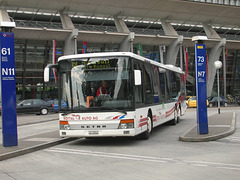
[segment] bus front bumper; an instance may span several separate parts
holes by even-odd
[[[61,130],[59,131],[60,135],[60,137],[116,137],[131,136],[135,136],[136,134],[135,130],[133,129],[118,129],[116,130]]]

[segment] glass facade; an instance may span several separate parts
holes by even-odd
[[[15,39],[16,75],[17,100],[28,99],[26,98],[53,99],[57,98],[57,84],[56,84],[54,75],[52,72],[50,83],[44,83],[43,78],[43,72],[46,65],[52,63],[52,41],[28,40],[23,40]],[[55,11],[40,9],[22,8],[8,7],[7,11],[12,20],[15,22],[17,27],[45,28],[54,29],[62,29],[60,13]],[[97,14],[77,12],[69,12],[69,16],[76,29],[82,31],[117,32],[113,16]],[[237,95],[240,91],[240,79],[239,75],[240,67],[240,50],[228,49],[226,51],[226,88],[227,94]],[[160,36],[165,35],[162,24],[160,19],[143,17],[123,17],[124,21],[129,30],[137,34],[143,34]],[[171,24],[179,36],[192,37],[196,35],[206,35],[204,32],[203,25],[199,22],[192,22],[175,20],[171,20]],[[229,40],[240,40],[240,28],[236,25],[232,26],[224,25],[212,24],[213,28],[220,37]],[[120,44],[112,43],[87,43],[87,53],[96,52],[111,52],[118,51]],[[160,61],[159,46],[143,45],[142,50],[143,56],[156,61]],[[185,0],[198,3],[219,4],[222,6],[239,6],[231,8],[238,8],[240,5],[240,0]],[[188,47],[188,77],[195,77],[194,52],[194,47]],[[187,82],[187,90],[188,95],[195,95],[195,82],[193,78],[191,83]],[[63,54],[64,42],[57,42],[56,59]],[[78,53],[82,53],[83,42],[78,42]],[[180,55],[178,54],[176,66],[180,66]],[[213,96],[216,91],[217,87],[215,80],[213,90]],[[221,87],[221,92],[223,92],[223,81],[221,77],[220,83]],[[137,43],[134,46],[134,53],[137,53]],[[220,76],[223,77],[223,67],[220,71]],[[166,51],[163,54],[163,59],[166,59]],[[223,61],[222,53],[219,60]]]
[[[226,49],[225,55],[226,54],[225,60],[226,62],[226,93],[235,96],[239,96],[240,94],[240,51],[235,49]],[[195,82],[195,52],[194,47],[189,47],[187,48],[188,54],[188,79],[192,79],[193,76],[193,84],[188,81],[186,82],[187,95],[195,96],[196,95]],[[143,56],[151,59],[155,61],[159,61],[160,57],[158,49],[156,46],[143,46]],[[222,67],[220,70],[220,91],[223,96],[224,93],[223,70],[223,68]],[[213,87],[212,96],[215,96],[217,93],[217,77],[215,77],[215,79]],[[180,67],[180,58],[179,53],[177,58],[176,65],[176,66]],[[219,60],[223,63],[223,53],[221,53]],[[211,49],[207,48],[208,55]],[[166,53],[164,53],[163,57],[166,57]],[[185,63],[183,67],[186,67]]]
[[[238,95],[239,97],[240,93],[240,50],[226,49],[226,55],[225,59],[226,63],[226,93],[234,96]],[[195,76],[195,59],[194,48],[192,47],[188,47],[188,76],[196,77]],[[188,80],[186,86],[187,90],[187,95],[195,96],[196,94],[195,84],[191,84]],[[223,71],[221,67],[220,72],[220,90],[222,96],[224,93]],[[216,96],[217,94],[217,77],[216,75],[212,92],[212,96]],[[222,52],[219,60],[223,63],[223,54]],[[207,52],[210,52],[210,49],[207,49]]]
[[[53,71],[51,75],[51,79],[50,83],[45,84],[43,78],[43,71],[47,64],[52,64],[52,41],[45,41],[15,40],[15,55],[16,77],[16,85],[17,101],[24,99],[32,98],[43,99],[53,99],[57,98],[57,84],[55,83],[55,79]],[[88,44],[87,52],[104,52],[102,51],[108,52],[117,51],[119,45],[114,43],[110,44],[97,44],[91,43],[93,44]],[[56,53],[56,61],[63,53],[63,46],[64,48],[63,42],[57,42]],[[78,47],[78,53],[82,53],[82,43],[79,42]]]
[[[48,99],[52,99],[57,98],[57,86],[53,73],[52,74],[50,83],[45,84],[43,80],[43,72],[46,65],[52,63],[52,41],[43,41],[15,40],[15,48],[16,70],[16,80],[17,96],[17,100],[28,99],[26,98]],[[240,89],[240,50],[226,49],[226,88],[227,94],[235,95],[239,95]],[[117,51],[120,45],[116,44],[105,44],[87,43],[87,53],[94,52],[110,52]],[[143,56],[151,59],[159,62],[159,52],[157,46],[143,46]],[[194,47],[188,47],[188,76],[195,77],[195,72]],[[187,82],[187,95],[195,95],[195,84],[191,84],[190,82]],[[56,59],[63,54],[63,42],[57,42]],[[223,78],[223,68],[221,68],[220,73],[220,88],[222,95],[224,91]],[[217,91],[217,81],[215,80],[213,91],[212,95],[215,95]],[[82,42],[78,42],[78,53],[82,53]],[[180,67],[180,58],[178,54],[176,65]],[[221,61],[223,60],[222,53],[219,60]],[[135,53],[137,53],[137,48],[134,48]],[[211,49],[207,49],[208,53]]]
[[[46,87],[43,81],[43,71],[46,65],[52,63],[52,41],[33,41],[15,40],[15,55],[16,77],[16,83],[17,101],[24,99],[33,98],[41,99],[52,98],[57,98],[56,89],[56,84],[48,84]]]

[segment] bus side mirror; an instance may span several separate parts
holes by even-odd
[[[135,85],[141,85],[141,71],[139,70],[134,70],[134,75]]]
[[[44,69],[44,82],[49,82],[50,78],[50,73],[52,68],[58,68],[58,64],[51,64],[47,65]]]
[[[47,65],[44,70],[44,82],[49,82],[50,73],[50,69]]]

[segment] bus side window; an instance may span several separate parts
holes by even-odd
[[[165,77],[165,94],[166,100],[167,102],[171,101],[172,87],[171,78],[172,80],[171,74],[172,76],[172,72],[168,70],[166,70]]]
[[[151,71],[150,66],[147,64],[145,64],[144,73],[143,72],[144,76],[143,77],[144,81],[143,79],[144,83],[144,87],[145,101],[144,99],[145,104],[148,104],[153,103],[153,93],[152,86],[151,81],[152,83]]]
[[[134,87],[134,92],[136,106],[138,104],[142,104],[143,102],[143,84],[139,85],[138,85]],[[134,62],[134,70],[141,70],[142,73],[142,71],[141,64],[138,62]]]
[[[160,84],[160,88],[162,96],[162,102],[166,103],[164,102],[166,102],[167,90],[166,79],[165,75],[166,71],[165,69],[159,68],[159,74]]]
[[[162,96],[160,84],[159,69],[157,66],[153,66],[152,68],[152,72],[151,70],[152,74],[153,85],[154,99],[154,103],[162,103]]]
[[[177,98],[180,91],[180,80],[177,74],[177,73],[171,71],[167,71],[167,77],[166,75],[167,79],[168,91],[169,92],[168,95],[167,100],[170,101],[176,100],[176,98]]]

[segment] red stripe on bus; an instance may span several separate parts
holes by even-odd
[[[143,122],[139,124],[139,127],[141,127],[148,124],[146,123],[148,122]]]
[[[141,127],[147,124],[148,118],[149,117],[145,117],[145,118],[140,119],[139,127]]]

